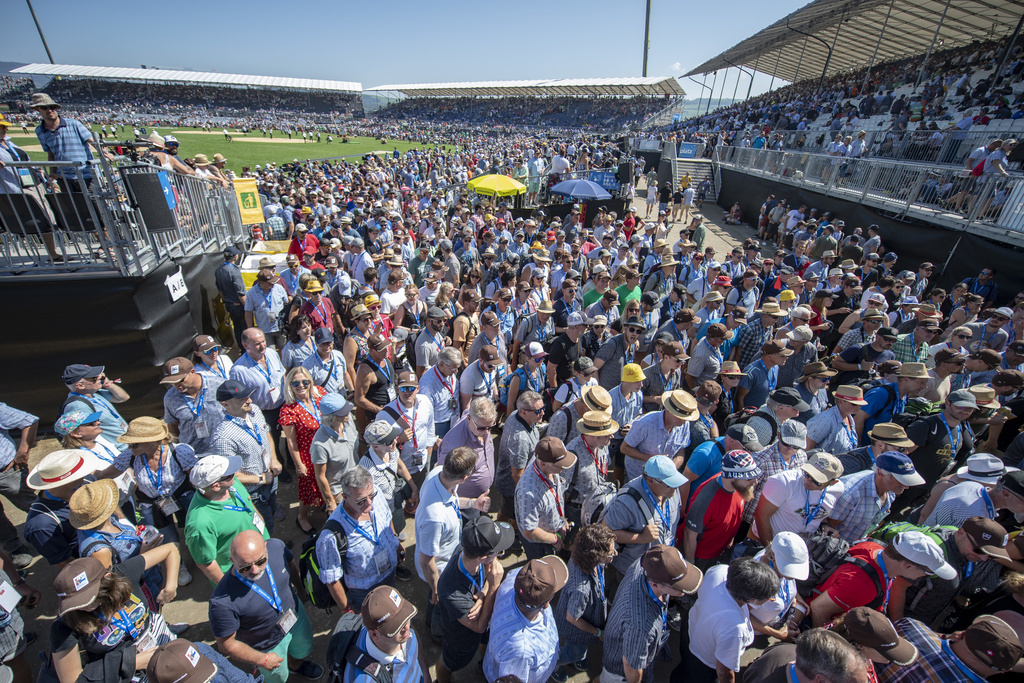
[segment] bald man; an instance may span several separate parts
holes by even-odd
[[[264,540],[263,535],[252,529],[238,534],[230,545],[231,568],[218,583],[209,602],[209,621],[219,649],[226,655],[258,668],[267,683],[285,683],[291,674],[311,680],[319,679],[325,673],[322,667],[305,659],[313,650],[313,634],[311,624],[292,586],[301,589],[298,570],[291,553],[279,539]]]

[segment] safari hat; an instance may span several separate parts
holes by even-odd
[[[845,401],[857,405],[867,405],[867,401],[863,399],[863,390],[861,387],[852,385],[840,385],[837,389],[834,395],[836,399]]]
[[[224,156],[219,153],[215,153],[213,157],[212,163],[217,164],[215,163],[219,163],[226,162],[227,160]]]
[[[45,456],[28,475],[27,482],[28,486],[35,490],[49,490],[79,480],[106,467],[106,463],[102,462],[88,450],[80,449],[60,449]]]
[[[796,382],[799,383],[810,377],[826,378],[836,376],[839,372],[830,368],[822,361],[817,361],[803,365],[802,376],[798,377]]]
[[[617,432],[619,428],[619,424],[610,418],[610,414],[602,411],[587,411],[581,419],[577,420],[576,426],[580,433],[598,436],[610,435]]]
[[[893,423],[878,423],[867,434],[869,438],[889,445],[908,448],[916,445],[913,441],[909,439],[903,427]]]
[[[765,302],[761,308],[754,311],[755,314],[761,314],[770,315],[774,317],[784,317],[788,314],[782,311],[777,302]]]
[[[733,361],[725,361],[722,365],[719,373],[720,375],[737,376],[746,376],[746,373],[741,370],[737,362]]]
[[[45,93],[36,93],[31,96],[30,105],[31,108],[42,107],[48,107],[46,106],[61,108],[61,106],[52,99],[51,96]]]
[[[685,391],[681,390],[675,390],[663,393],[661,397],[664,409],[671,414],[686,421],[696,421],[699,417],[698,408],[696,400],[692,395]]]
[[[103,479],[83,485],[73,494],[69,502],[70,512],[70,523],[77,529],[92,529],[100,526],[110,519],[117,508],[119,500],[119,491],[116,483],[111,479]]]
[[[198,153],[194,156],[193,160],[196,166],[201,167],[209,166],[211,164],[205,154]]]
[[[910,362],[912,363],[903,363],[898,373],[898,377],[911,378],[918,378],[929,379],[930,377],[924,363]]]
[[[157,418],[146,416],[132,419],[126,432],[117,438],[117,442],[128,444],[160,442],[169,437],[169,431],[165,422]]]

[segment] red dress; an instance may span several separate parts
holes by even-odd
[[[320,424],[318,417],[319,413],[319,403],[326,393],[320,386],[314,386],[312,398],[318,409],[311,414],[303,405],[296,403],[284,403],[280,410],[279,425],[284,426],[294,426],[298,445],[300,458],[307,470],[308,474],[298,476],[298,494],[300,504],[317,507],[324,504],[319,488],[316,484],[313,465],[311,461],[310,452],[311,442]]]

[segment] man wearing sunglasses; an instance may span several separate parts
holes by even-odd
[[[593,362],[599,373],[598,380],[599,385],[609,391],[619,385],[623,366],[630,363],[637,363],[641,360],[638,356],[641,335],[647,331],[643,319],[637,316],[631,316],[622,327],[623,331],[621,335],[617,335],[604,344]]]
[[[316,681],[324,675],[323,667],[305,659],[313,652],[313,633],[311,624],[292,586],[293,580],[297,584],[298,571],[291,553],[280,539],[266,540],[256,531],[243,531],[233,541],[230,548],[231,570],[220,580],[209,601],[209,616],[211,628],[220,650],[233,658],[256,668],[266,682],[285,683],[293,675]]]
[[[89,414],[96,412],[101,414],[100,421],[104,438],[111,442],[116,442],[117,438],[127,432],[127,423],[113,405],[125,402],[130,398],[126,391],[105,376],[103,366],[91,366],[83,364],[73,364],[66,367],[62,375],[62,380],[69,392],[60,413],[65,414],[71,411],[79,411]]]

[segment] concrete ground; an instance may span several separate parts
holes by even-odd
[[[27,581],[43,594],[40,603],[32,609],[20,608],[28,631],[34,631],[39,637],[28,648],[28,659],[35,673],[42,666],[38,654],[49,650],[49,628],[56,610],[56,597],[51,587],[57,573],[41,558],[37,556],[28,569]],[[193,625],[183,637],[213,644],[213,640],[208,621],[207,603],[211,590],[209,583],[191,566],[194,578],[190,585],[179,589],[177,599],[165,607],[164,613],[168,623],[185,622]],[[721,208],[707,202],[702,211],[708,222],[707,245],[715,247],[721,259],[733,247],[753,233],[748,227],[723,225]],[[439,645],[432,640],[424,623],[424,609],[428,599],[428,587],[416,577],[408,582],[398,582],[397,589],[421,609],[413,623],[421,642],[426,649],[428,662],[434,663],[439,655]],[[296,555],[306,536],[296,528],[297,502],[297,484],[280,486],[279,501],[288,511],[288,519],[277,524],[274,536],[294,543]],[[337,612],[329,613],[311,607],[307,609],[313,624],[315,640],[314,660],[323,665],[329,637],[338,616]],[[597,678],[601,671],[600,652],[595,649],[590,654],[590,671],[572,676],[573,683],[586,683]],[[673,632],[668,643],[673,662],[657,664],[655,674],[659,680],[664,680],[678,661],[677,646],[678,635]],[[40,440],[32,451],[30,464],[34,466],[44,455],[60,447],[54,438]],[[485,680],[475,661],[471,666],[455,674],[454,680],[476,683]],[[411,523],[406,526],[408,559],[405,565],[414,570],[412,559],[415,555],[415,532]],[[20,528],[26,518],[23,512],[6,503],[4,507],[11,521]],[[506,559],[503,563],[507,571],[521,565],[526,558],[519,556]],[[321,526],[326,517],[321,511],[312,514],[315,525]],[[759,651],[750,650],[745,658],[745,663],[755,658]],[[634,201],[643,216],[643,198]],[[673,241],[678,235],[678,227],[670,234]]]

